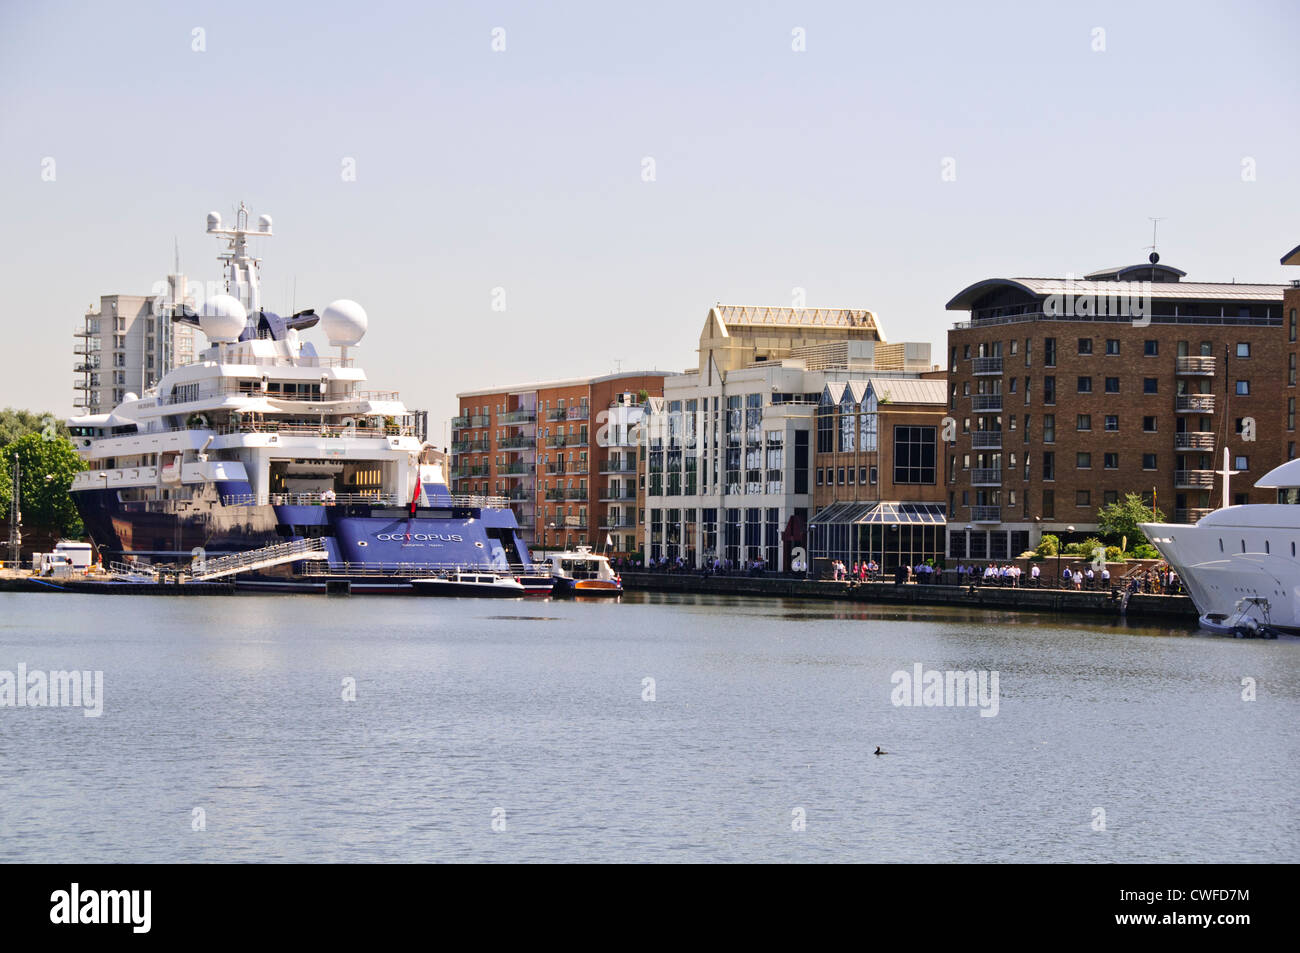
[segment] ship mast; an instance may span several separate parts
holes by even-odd
[[[272,220],[268,214],[259,217],[256,229],[249,228],[249,209],[241,201],[233,227],[223,227],[220,215],[214,212],[207,216],[207,233],[228,238],[228,249],[217,257],[226,264],[226,292],[238,299],[250,315],[261,309],[260,266],[261,259],[250,255],[247,241],[250,236],[272,237]]]

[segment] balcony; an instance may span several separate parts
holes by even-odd
[[[546,437],[545,444],[547,448],[557,448],[577,446],[587,446],[588,442],[588,436],[585,429],[580,433],[575,435],[563,434],[557,434]]]
[[[533,469],[532,465],[521,462],[513,462],[497,466],[496,471],[497,475],[502,476],[515,476],[528,475],[532,473]]]
[[[559,408],[552,410],[546,412],[545,419],[550,422],[563,421],[576,421],[589,419],[589,412],[586,406],[581,407]]]
[[[601,463],[600,468],[600,474],[634,474],[637,469],[636,460],[632,458],[624,458],[610,457]]]
[[[1001,431],[976,431],[971,434],[972,448],[979,450],[996,450],[1001,449],[1002,443],[1002,435]]]
[[[485,415],[464,415],[451,418],[451,429],[461,429],[488,427],[490,424],[490,418]]]
[[[1001,470],[992,468],[976,468],[971,471],[971,486],[1000,486],[1002,481],[1001,478]]]
[[[453,440],[451,445],[451,449],[453,453],[487,452],[490,448],[489,441],[483,439],[478,440],[463,440],[459,441]]]
[[[549,501],[580,500],[587,500],[590,491],[585,487],[579,487],[577,488],[553,488],[545,490],[545,499]]]
[[[633,518],[625,516],[620,516],[611,514],[601,521],[600,528],[605,529],[632,529],[636,527],[636,523]]]
[[[1215,435],[1210,432],[1197,432],[1189,431],[1175,434],[1174,445],[1176,449],[1185,450],[1213,450],[1215,446]]]
[[[977,357],[973,359],[972,368],[973,374],[977,376],[988,375],[995,375],[1000,376],[1003,372],[1003,359],[1000,355],[996,357]]]
[[[1194,524],[1202,518],[1214,511],[1213,508],[1176,508],[1174,511],[1174,522],[1179,523]]]
[[[1175,358],[1175,371],[1177,376],[1190,376],[1213,377],[1216,372],[1216,359],[1211,356],[1191,356],[1185,357],[1181,356]]]
[[[1180,395],[1176,397],[1175,411],[1179,413],[1197,413],[1206,414],[1213,413],[1215,409],[1215,396],[1211,394],[1195,394],[1193,395]]]
[[[459,479],[479,477],[487,477],[490,469],[486,466],[465,466],[463,467],[452,467],[449,474],[452,479]]]
[[[528,409],[520,409],[498,415],[498,421],[501,426],[518,426],[535,423],[537,418],[536,411]]]
[[[1174,483],[1176,488],[1183,489],[1208,489],[1213,487],[1216,473],[1211,470],[1176,470],[1174,474]]]
[[[976,413],[995,412],[1002,412],[1002,394],[977,394],[972,396],[972,411]]]
[[[636,498],[636,490],[623,487],[607,487],[600,490],[599,500],[602,502],[634,502]]]
[[[517,436],[500,439],[497,444],[499,450],[506,451],[519,451],[533,449],[535,448],[535,439],[531,437]]]
[[[971,506],[971,518],[972,522],[983,523],[1001,523],[1000,506]]]

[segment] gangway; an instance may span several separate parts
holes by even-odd
[[[206,581],[242,572],[265,568],[289,562],[305,560],[328,560],[323,539],[303,539],[221,557],[196,562],[190,576],[191,580],[197,582]]]
[[[328,558],[323,539],[304,539],[210,559],[197,559],[188,570],[180,571],[192,582],[203,582],[243,572],[256,570],[294,561],[324,561]],[[158,581],[161,574],[172,572],[164,567],[120,563],[116,562],[110,565],[110,572],[118,578],[130,581]]]

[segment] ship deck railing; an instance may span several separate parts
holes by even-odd
[[[308,492],[302,493],[240,494],[221,496],[223,506],[297,505],[304,506],[319,506],[359,504],[410,507],[410,498],[400,494],[386,493],[335,493]],[[509,507],[510,502],[506,497],[468,494],[451,494],[423,508],[459,508],[504,509]]]
[[[523,575],[550,576],[551,570],[547,564],[522,564],[505,567],[452,562],[365,562],[333,561],[328,563],[311,563],[303,567],[302,575],[340,577],[347,576],[416,578],[440,576],[456,573],[468,573],[493,574],[504,577]]]

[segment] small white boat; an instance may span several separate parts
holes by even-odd
[[[612,569],[607,558],[603,555],[592,552],[590,547],[580,545],[576,550],[549,554],[548,559],[551,565],[551,573],[554,585],[552,596],[619,596],[622,592],[621,579]]]
[[[411,584],[416,593],[425,595],[512,598],[522,597],[527,593],[524,585],[511,576],[482,572],[452,572],[442,576],[412,579]]]

